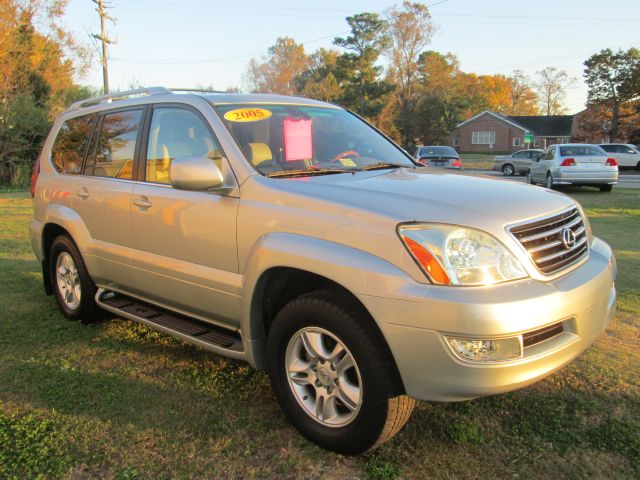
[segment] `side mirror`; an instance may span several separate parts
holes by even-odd
[[[224,177],[215,162],[208,158],[203,156],[185,156],[176,158],[170,163],[170,175],[171,185],[177,189],[195,191],[201,191],[223,187],[224,183]]]

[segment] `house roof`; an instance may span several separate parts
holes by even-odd
[[[485,110],[462,122],[458,124],[456,128],[460,127],[476,119],[485,114],[488,114],[495,117],[500,120],[524,131],[528,132],[530,129],[525,126],[514,121],[508,117],[503,116],[495,112],[489,111],[490,110]]]
[[[514,122],[522,125],[532,132],[537,136],[558,137],[567,136],[571,136],[571,131],[573,119],[573,115],[551,115],[549,116],[510,116],[506,117]]]

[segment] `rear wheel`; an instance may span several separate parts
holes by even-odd
[[[96,287],[89,274],[79,251],[74,242],[67,235],[61,235],[54,240],[49,253],[49,266],[53,289],[57,303],[61,311],[68,319],[85,323],[89,323],[98,319],[100,311],[95,301]]]
[[[527,183],[531,185],[536,185],[535,180],[534,182],[533,177],[531,172],[530,169],[527,173]]]
[[[639,161],[636,166],[636,170],[639,170],[640,172],[640,161]]]
[[[506,176],[512,176],[515,174],[515,170],[514,166],[508,163],[502,166],[502,173]]]
[[[357,454],[376,447],[393,437],[404,425],[411,415],[415,401],[403,394],[393,360],[381,335],[372,328],[370,316],[339,291],[324,290],[306,294],[288,303],[278,314],[269,332],[267,349],[269,375],[280,406],[291,423],[308,439],[327,449],[344,454]]]
[[[553,176],[549,173],[547,176],[546,188],[553,190],[554,188],[554,181]]]
[[[599,186],[600,192],[611,192],[613,187],[612,185],[601,185],[603,186]]]

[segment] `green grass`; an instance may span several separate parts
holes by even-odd
[[[443,404],[421,402],[407,426],[397,437],[375,452],[352,459],[328,453],[302,439],[279,412],[265,374],[251,370],[246,364],[218,357],[131,322],[116,318],[90,326],[69,322],[59,314],[52,298],[44,296],[39,269],[28,244],[27,225],[32,213],[30,197],[22,193],[0,194],[0,473],[0,478],[242,478],[493,478],[518,477],[637,478],[640,474],[640,293],[640,190],[615,189],[610,195],[579,189],[568,191],[586,207],[595,233],[613,245],[618,261],[619,312],[610,329],[578,360],[538,384],[512,393],[463,403]]]
[[[493,166],[495,158],[495,154],[471,153],[462,153],[461,155],[463,166],[466,170],[491,170]]]

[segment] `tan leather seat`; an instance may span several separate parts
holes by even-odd
[[[273,159],[272,151],[268,145],[264,143],[248,143],[249,149],[249,159],[253,165],[257,167],[262,163],[268,161],[272,161]]]

